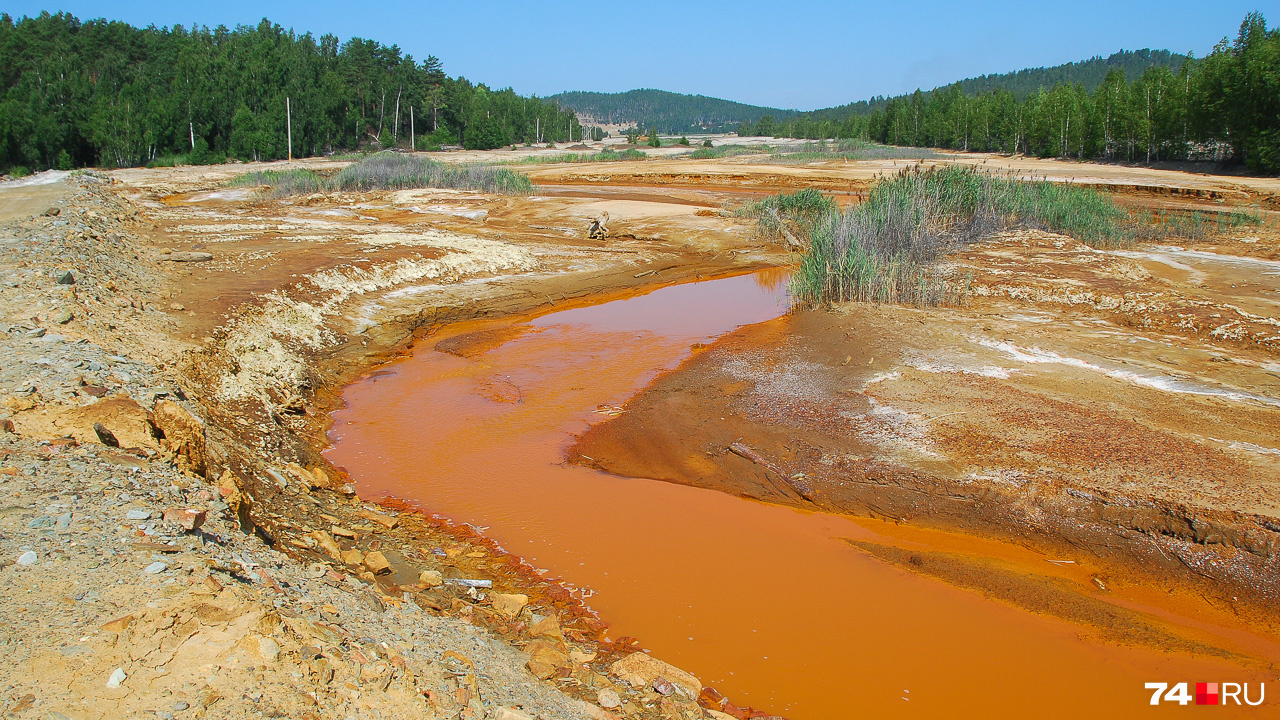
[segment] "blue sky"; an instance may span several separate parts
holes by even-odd
[[[647,87],[715,96],[761,105],[809,109],[936,86],[969,76],[1068,62],[1123,49],[1158,48],[1205,55],[1223,36],[1233,36],[1247,11],[1268,9],[1257,0],[1139,2],[1080,0],[1068,3],[1010,2],[757,2],[753,0],[613,3],[606,0],[555,2],[474,1],[434,2],[285,2],[136,0],[107,2],[4,0],[0,10],[18,16],[65,10],[83,19],[105,16],[138,25],[255,24],[263,17],[301,32],[332,33],[344,40],[356,35],[396,45],[420,59],[431,53],[442,59],[447,72],[498,87],[512,86],[520,93],[546,95],[566,90],[618,91]],[[1271,11],[1268,24],[1280,23],[1280,11]]]

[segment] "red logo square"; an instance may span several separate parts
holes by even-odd
[[[1197,705],[1215,705],[1219,704],[1219,683],[1196,683],[1195,701]]]

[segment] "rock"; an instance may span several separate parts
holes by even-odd
[[[177,701],[170,706],[173,711],[180,712],[188,709],[190,706],[187,702],[183,701]]]
[[[57,284],[64,285],[70,285],[75,284],[75,277],[71,271],[64,271],[57,279]]]
[[[398,524],[398,519],[388,515],[367,510],[359,511],[358,515],[363,518],[379,523],[389,529],[394,529]]]
[[[104,445],[111,447],[120,447],[120,443],[113,433],[100,422],[95,422],[92,427],[99,441]]]
[[[509,619],[514,619],[528,603],[529,599],[527,595],[521,594],[503,594],[495,593],[492,597],[492,603],[493,609]]]
[[[597,701],[600,706],[607,709],[613,709],[621,706],[621,699],[616,691],[610,688],[605,688],[600,690],[597,696]]]
[[[314,531],[307,536],[315,540],[322,550],[328,555],[336,560],[345,562],[343,552],[329,534],[323,531]]]
[[[49,316],[49,321],[56,324],[68,324],[74,317],[73,313],[68,308],[60,308],[53,311]]]
[[[545,680],[557,674],[559,669],[570,667],[570,661],[567,655],[554,645],[546,641],[536,640],[526,645],[523,651],[531,657],[526,666],[535,677]]]
[[[502,707],[497,709],[493,716],[495,720],[534,720],[533,716],[511,708]]]
[[[128,628],[135,619],[135,615],[131,614],[106,622],[99,627],[106,632],[119,633]]]
[[[72,513],[68,512],[61,515],[56,519],[55,528],[61,529],[65,529],[69,527],[73,518]]]
[[[675,687],[671,682],[660,676],[653,681],[651,686],[654,691],[663,696],[668,696],[675,692]]]
[[[184,305],[180,303],[171,303],[168,308],[173,311],[183,311],[186,309]]]
[[[174,251],[167,254],[162,254],[158,259],[174,262],[203,262],[213,260],[213,255],[207,252],[191,251]]]
[[[106,687],[109,689],[115,689],[120,687],[123,682],[128,678],[122,668],[116,668],[109,677],[106,683]]]
[[[61,211],[59,207],[50,207],[43,212],[41,216],[50,217],[55,217],[59,215]]]
[[[698,704],[704,708],[711,709],[722,708],[726,702],[726,698],[718,691],[714,688],[710,687],[703,687],[697,699]]]
[[[152,414],[152,421],[155,426],[164,435],[164,445],[179,458],[179,465],[197,475],[204,476],[206,472],[207,454],[207,447],[204,424],[181,404],[168,400],[157,401]]]
[[[723,712],[704,708],[705,713],[710,716],[711,720],[738,720],[738,718]]]
[[[150,519],[151,515],[151,511],[140,509],[133,509],[126,512],[126,520],[133,520],[137,521]]]
[[[549,615],[539,620],[532,625],[529,630],[530,636],[535,638],[540,637],[551,637],[559,639],[563,639],[563,634],[557,617],[553,615]]]
[[[163,572],[168,569],[168,565],[162,562],[157,561],[152,563],[145,568],[145,572],[148,574],[158,574]]]
[[[419,583],[429,588],[440,587],[444,582],[443,576],[440,571],[432,570],[421,571],[419,578]]]
[[[364,555],[359,549],[353,549],[341,552],[341,558],[344,563],[351,566],[358,566],[363,564],[364,560]]]
[[[33,551],[26,551],[20,555],[16,561],[18,565],[25,566],[30,566],[36,564],[38,560],[37,554]]]
[[[652,657],[643,652],[637,651],[612,664],[610,669],[612,673],[636,688],[651,687],[656,680],[664,678],[675,684],[691,697],[696,698],[704,685],[697,677],[672,665]]]
[[[376,575],[390,574],[392,570],[391,565],[380,551],[372,551],[364,555],[363,563],[370,571]]]
[[[247,654],[259,661],[259,664],[273,665],[279,660],[280,647],[273,639],[260,635],[252,634],[247,636],[243,642],[243,647]]]
[[[192,508],[168,508],[164,511],[163,520],[167,522],[175,522],[183,527],[186,531],[194,531],[203,525],[207,517],[207,512],[203,510],[199,510]]]

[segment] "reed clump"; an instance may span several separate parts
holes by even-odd
[[[1068,234],[1097,248],[1129,245],[1141,235],[1132,217],[1101,192],[1075,186],[987,174],[971,167],[948,165],[925,168],[919,164],[874,186],[866,201],[844,212],[830,212],[814,223],[792,282],[792,292],[800,301],[813,304],[853,301],[912,304],[922,306],[959,303],[967,289],[967,281],[957,283],[939,264],[947,254],[992,233],[1015,228],[1038,228]]]

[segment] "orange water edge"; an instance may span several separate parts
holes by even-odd
[[[657,656],[689,670],[742,705],[749,704],[797,720],[849,717],[1127,717],[1170,713],[1171,706],[1151,707],[1146,682],[1251,682],[1272,682],[1277,675],[1225,660],[1096,642],[1081,626],[1023,611],[881,562],[843,542],[846,537],[901,544],[901,532],[835,515],[805,512],[662,482],[618,477],[562,463],[566,446],[590,424],[608,418],[596,408],[621,404],[656,376],[689,356],[691,344],[782,314],[784,283],[775,275],[731,278],[665,288],[645,296],[552,313],[532,320],[476,323],[450,328],[443,336],[525,322],[528,331],[477,357],[463,358],[431,350],[432,342],[344,390],[345,407],[335,413],[328,458],[349,470],[363,498],[397,497],[454,520],[480,526],[506,550],[589,594],[588,604],[610,623],[613,636],[635,635]],[[1216,716],[1268,716],[1263,708],[1219,708]],[[974,542],[957,536],[957,546],[975,548]],[[1028,551],[1009,545],[1010,557]]]

